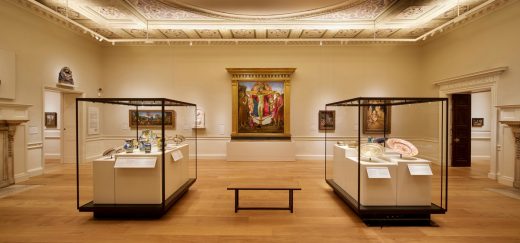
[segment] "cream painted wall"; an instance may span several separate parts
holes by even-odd
[[[57,78],[60,69],[64,66],[70,66],[79,89],[85,91],[87,96],[96,94],[101,79],[100,70],[101,50],[95,40],[66,29],[57,23],[51,22],[15,5],[10,1],[0,1],[0,28],[4,34],[0,35],[0,49],[14,51],[16,58],[16,99],[8,102],[32,104],[29,113],[30,121],[24,126],[26,131],[16,131],[27,136],[16,141],[15,163],[16,179],[21,180],[28,176],[41,173],[44,165],[43,160],[43,86],[56,86]]]
[[[481,127],[471,127],[471,155],[472,159],[483,160],[490,160],[490,131],[491,133],[490,126],[491,98],[491,92],[486,92],[475,93],[471,94],[471,118],[484,118],[484,125]]]
[[[520,97],[517,92],[520,88],[520,47],[520,32],[516,30],[520,25],[520,1],[512,1],[515,2],[500,9],[473,22],[430,40],[421,46],[421,54],[422,72],[427,84],[447,78],[503,66],[508,66],[509,70],[502,74],[498,86],[498,105],[520,104]],[[435,95],[437,91],[433,85],[429,85],[431,94]]]
[[[61,159],[61,138],[60,140],[61,132],[61,93],[56,91],[46,90],[44,92],[44,112],[57,112],[57,128],[48,128],[44,126],[44,142],[43,146],[44,152],[44,158],[49,159]]]
[[[420,46],[410,45],[373,45],[333,47],[257,46],[172,47],[168,46],[141,47],[131,46],[99,46],[97,42],[37,16],[6,1],[0,1],[0,28],[9,35],[0,35],[0,48],[16,52],[16,98],[13,102],[34,104],[29,113],[31,119],[25,127],[22,150],[24,160],[16,162],[16,170],[21,173],[38,172],[42,168],[43,118],[43,86],[55,86],[57,74],[63,66],[71,67],[79,90],[85,91],[85,97],[96,97],[98,87],[103,88],[103,97],[167,97],[196,103],[206,111],[206,128],[200,134],[199,153],[207,158],[222,158],[225,154],[225,144],[229,139],[231,119],[231,93],[229,76],[224,69],[228,67],[297,67],[292,83],[292,107],[291,132],[296,143],[296,152],[299,159],[322,159],[323,149],[322,133],[317,128],[317,113],[328,102],[360,96],[438,96],[438,91],[432,82],[445,78],[505,65],[510,68],[502,77],[499,83],[499,104],[519,104],[520,100],[516,93],[520,90],[519,73],[520,58],[519,33],[515,30],[520,23],[520,3],[515,3],[486,17],[428,41]],[[393,114],[393,135],[407,138],[421,145],[420,150],[435,154],[436,148],[430,147],[436,135],[436,119],[431,119],[420,122],[416,120],[436,111],[435,107],[412,110],[414,116],[405,116],[404,112],[396,109]],[[126,111],[104,109],[102,114],[101,135],[87,137],[87,157],[95,157],[96,153],[92,151],[114,144],[122,144],[122,138],[133,135],[132,131],[122,126],[127,118]],[[355,122],[345,117],[338,117],[337,130],[332,135],[338,140],[345,140],[356,135]],[[193,132],[182,124],[178,129],[187,134]]]
[[[449,32],[432,38],[420,47],[422,72],[426,81],[425,88],[429,90],[431,95],[435,95],[439,92],[432,83],[444,79],[499,67],[507,66],[508,70],[501,75],[497,85],[497,105],[520,105],[520,97],[517,92],[520,88],[520,44],[520,32],[516,30],[520,25],[520,1],[512,1],[512,3],[492,13]],[[511,185],[514,177],[514,149],[511,138],[510,129],[499,128],[497,133],[498,149],[496,175],[498,181],[504,184]],[[490,125],[499,127],[497,124]]]
[[[292,79],[291,104],[291,133],[296,144],[297,159],[322,159],[323,149],[323,131],[318,131],[317,116],[318,112],[326,103],[361,96],[424,96],[428,94],[423,88],[419,71],[419,58],[416,46],[385,46],[310,47],[262,46],[249,47],[243,46],[199,47],[134,47],[116,45],[103,47],[103,89],[105,97],[166,97],[196,103],[206,111],[206,129],[201,132],[199,151],[201,157],[212,158],[225,158],[225,142],[229,141],[229,136],[231,129],[231,80],[225,68],[232,67],[295,67],[296,71]],[[424,129],[436,126],[436,118],[420,123],[399,114],[401,109],[396,109],[392,117],[395,134],[414,139],[433,139],[437,134],[435,129]],[[127,129],[128,112],[110,110],[104,114],[104,134],[109,137],[124,135],[133,137],[133,132]],[[357,135],[354,125],[355,121],[337,114],[337,130],[328,136],[335,136],[340,140]],[[437,109],[433,106],[426,109],[412,108],[411,114],[425,118],[429,111],[436,113]],[[219,134],[218,125],[224,125],[224,135]]]

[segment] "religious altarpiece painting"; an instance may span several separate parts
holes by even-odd
[[[291,68],[227,68],[228,72],[232,75],[232,106],[233,110],[231,138],[271,138],[290,139],[290,78],[295,69]]]

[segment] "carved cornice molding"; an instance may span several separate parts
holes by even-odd
[[[508,67],[500,67],[481,71],[463,75],[451,78],[444,79],[433,83],[435,84],[433,85],[440,86],[440,90],[451,90],[459,88],[481,86],[489,85],[494,83],[498,81],[500,74],[508,70]]]

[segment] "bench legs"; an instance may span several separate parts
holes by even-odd
[[[292,214],[293,212],[293,190],[289,190],[289,209]]]
[[[239,208],[239,190],[236,189],[235,192],[235,212],[236,214]]]
[[[238,210],[289,210],[292,214],[294,210],[293,203],[294,199],[293,198],[293,194],[294,190],[292,189],[288,189],[289,197],[289,204],[288,208],[283,207],[240,207],[239,204],[239,190],[241,189],[234,189],[235,193],[235,214],[236,212],[237,214]]]

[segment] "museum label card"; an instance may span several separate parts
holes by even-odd
[[[411,175],[433,175],[432,171],[429,165],[427,164],[408,164],[408,168]]]
[[[172,158],[174,161],[178,161],[182,159],[183,158],[183,154],[180,150],[176,150],[171,153]]]
[[[118,157],[115,163],[114,168],[155,168],[157,157]]]
[[[387,167],[367,167],[366,170],[367,170],[368,178],[374,179],[375,178],[391,178],[390,173]]]

